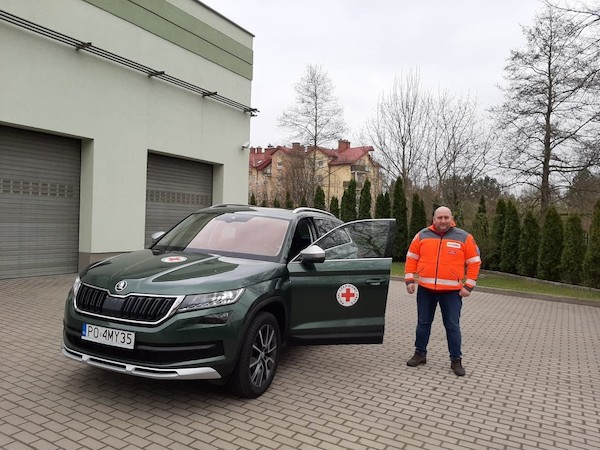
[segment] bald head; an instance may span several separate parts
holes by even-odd
[[[442,206],[435,209],[433,220],[433,224],[436,230],[440,232],[445,233],[452,226],[453,220],[451,211],[448,207]]]

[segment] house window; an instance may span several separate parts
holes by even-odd
[[[324,161],[322,160],[318,160],[317,165],[318,168],[322,168],[324,164]]]
[[[277,161],[277,168],[280,169],[282,168],[282,161],[283,160],[279,159]]]

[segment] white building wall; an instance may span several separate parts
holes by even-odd
[[[80,252],[94,254],[135,250],[143,247],[145,211],[147,152],[151,151],[211,163],[214,167],[213,202],[245,202],[248,194],[248,153],[241,150],[241,144],[249,139],[250,115],[241,111],[133,70],[1,21],[0,22],[0,123],[80,138],[83,142],[82,151],[80,236]],[[252,81],[81,0],[4,0],[0,6],[2,10],[158,70],[249,106]],[[192,0],[175,0],[173,4],[185,7],[188,12],[198,10],[198,17],[210,17],[212,26],[225,33],[233,34],[251,49],[251,35]]]

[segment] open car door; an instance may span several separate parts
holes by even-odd
[[[387,297],[390,277],[395,219],[371,219],[351,222],[341,225],[327,233],[302,252],[288,264],[291,286],[290,342],[310,344],[379,343],[383,341]]]

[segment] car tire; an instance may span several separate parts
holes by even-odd
[[[271,313],[261,311],[253,320],[247,330],[243,340],[235,370],[231,378],[232,388],[239,396],[247,398],[255,398],[261,395],[267,390],[273,379],[278,365],[281,339],[279,325],[276,319]]]

